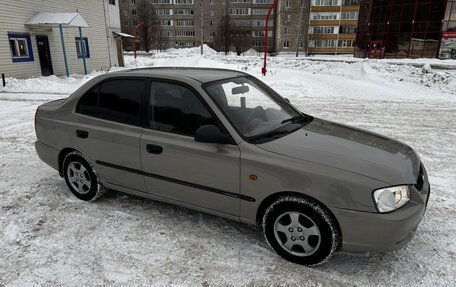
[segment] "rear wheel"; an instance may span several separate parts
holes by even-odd
[[[105,193],[105,188],[100,184],[98,175],[93,167],[80,153],[75,151],[68,154],[63,161],[63,171],[65,180],[72,193],[81,200],[90,201],[94,201],[101,197]]]
[[[295,263],[306,265],[317,265],[325,263],[331,256],[340,244],[340,232],[337,224],[331,213],[315,201],[309,199],[291,196],[278,198],[266,211],[263,218],[263,228],[265,237],[269,245],[281,256],[286,259]]]

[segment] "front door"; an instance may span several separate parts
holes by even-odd
[[[51,57],[48,38],[47,36],[36,36],[38,53],[39,57],[42,74],[44,76],[48,76],[53,74],[53,71]]]
[[[240,154],[238,146],[234,144],[221,144],[201,143],[194,140],[195,131],[202,125],[217,125],[223,129],[216,118],[197,93],[190,88],[176,83],[152,82],[151,87],[149,112],[150,116],[149,129],[144,129],[141,139],[140,150],[145,181],[148,192],[154,195],[190,205],[234,216],[239,216],[240,195],[239,190]]]

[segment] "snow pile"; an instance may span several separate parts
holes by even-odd
[[[402,81],[414,83],[421,85],[425,87],[430,87],[441,90],[443,92],[456,95],[456,70],[436,70],[431,68],[430,64],[424,64],[421,68],[408,65],[387,64],[379,62],[373,62],[370,64],[377,74],[387,82],[394,81],[392,82]]]
[[[102,72],[93,71],[86,76],[73,74],[68,77],[58,77],[53,75],[46,77],[39,77],[26,79],[6,78],[7,85],[4,87],[0,87],[0,92],[17,93],[35,93],[58,94],[69,94],[71,93],[83,84],[94,77],[101,74]]]
[[[430,64],[426,64],[420,68],[409,65],[391,64],[383,61],[363,59],[362,61],[349,62],[343,61],[311,60],[293,57],[268,57],[268,76],[261,78],[279,90],[285,90],[292,89],[297,86],[306,87],[309,94],[319,91],[326,97],[331,97],[335,95],[361,99],[368,98],[376,98],[384,100],[392,100],[399,98],[406,100],[426,99],[445,100],[456,100],[456,70],[436,70],[431,68]],[[199,48],[177,49],[170,49],[165,52],[144,54],[135,59],[132,55],[125,55],[126,68],[170,66],[195,67],[211,67],[241,70],[256,76],[261,77],[262,58],[258,56],[235,56],[234,54],[224,55],[205,46],[205,54],[201,56]],[[68,78],[52,76],[27,79],[19,79],[9,78],[6,88],[0,88],[0,98],[14,98],[14,96],[4,94],[5,92],[14,93],[40,93],[46,95],[37,98],[46,100],[53,94],[70,94],[81,85],[102,72],[93,72],[86,76],[74,75]],[[276,83],[277,79],[290,79],[285,86]],[[349,85],[357,85],[356,91],[346,87]],[[399,87],[409,87],[404,90]],[[118,70],[123,68],[111,69]]]

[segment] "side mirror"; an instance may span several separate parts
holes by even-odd
[[[209,143],[213,143],[224,144],[228,142],[228,137],[220,131],[220,130],[217,126],[213,125],[204,125],[197,129],[195,135],[195,141],[198,142]]]
[[[284,98],[286,102],[287,101],[289,103],[291,103],[289,99],[288,98]]]

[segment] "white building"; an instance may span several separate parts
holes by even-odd
[[[7,77],[16,77],[21,78],[34,76],[63,75],[70,73],[82,74],[86,71],[105,69],[115,66],[123,65],[123,56],[120,38],[120,22],[118,0],[22,0],[18,1],[0,0],[0,74],[4,73]],[[80,37],[82,33],[82,42]]]

